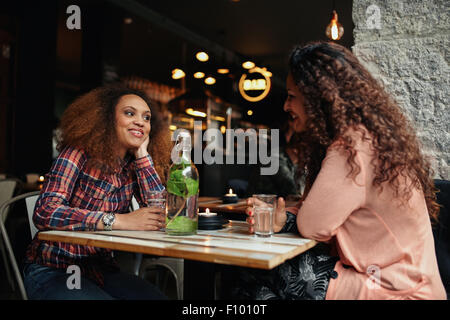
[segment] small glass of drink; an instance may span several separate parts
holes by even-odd
[[[146,198],[147,206],[150,207],[157,208],[159,213],[164,216],[164,219],[167,215],[167,192],[166,190],[160,191],[156,191],[152,190],[154,191],[149,191],[146,193],[147,199]],[[161,231],[164,231],[164,228],[162,228]]]
[[[271,237],[273,233],[273,221],[274,213],[276,210],[277,195],[260,194],[256,194],[252,196],[254,201],[253,208],[255,222],[254,227],[256,237]]]

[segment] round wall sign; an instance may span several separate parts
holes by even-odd
[[[248,74],[246,73],[241,76],[239,83],[239,90],[242,97],[248,101],[253,102],[261,101],[263,99],[267,96],[270,90],[271,86],[270,73],[264,68],[254,67],[248,71]]]

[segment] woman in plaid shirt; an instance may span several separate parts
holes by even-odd
[[[153,160],[148,151],[159,150],[152,153],[161,167],[160,174],[169,165],[170,143],[168,132],[155,111],[150,109],[150,102],[144,93],[118,85],[111,85],[96,89],[75,100],[65,112],[61,120],[61,135],[58,147],[61,152],[48,174],[35,208],[33,220],[39,230],[109,230],[113,229],[136,230],[157,230],[164,227],[165,217],[145,206],[146,192],[152,190],[163,190],[164,186],[155,168]],[[27,251],[24,272],[24,283],[30,299],[165,299],[164,295],[153,285],[133,275],[120,272],[111,251],[107,249],[57,242],[41,241],[35,236]],[[81,271],[81,289],[68,289],[67,280],[71,273],[66,273],[68,266],[77,265]],[[130,203],[133,194],[141,206],[138,210],[129,213]]]

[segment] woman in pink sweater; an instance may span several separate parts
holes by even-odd
[[[438,210],[429,163],[422,154],[418,140],[410,124],[395,102],[374,79],[349,50],[335,43],[319,42],[294,49],[290,57],[287,84],[287,97],[284,107],[294,121],[296,145],[299,156],[299,168],[305,169],[299,174],[306,174],[306,186],[302,199],[296,208],[285,208],[284,200],[279,197],[275,219],[275,232],[296,230],[301,236],[329,244],[332,250],[329,254],[339,259],[322,282],[325,299],[445,299],[446,295],[437,266],[431,223],[437,221]],[[316,270],[326,255],[317,260],[317,252],[311,250],[286,264],[295,266],[287,269],[283,266],[272,271],[270,275],[253,276],[253,284],[246,287],[262,292],[258,286],[266,288],[265,297],[289,298],[279,292],[295,291],[296,283],[303,283],[306,288],[311,285],[304,278],[308,268],[313,270],[308,277],[313,280],[318,276]],[[250,206],[248,223],[252,232],[254,220]],[[249,206],[253,205],[253,199],[248,199]],[[255,299],[264,297],[256,294]]]

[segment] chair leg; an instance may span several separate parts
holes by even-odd
[[[143,254],[139,253],[135,253],[134,273],[137,276],[139,276],[139,273],[143,257]]]
[[[12,290],[15,291],[15,287],[14,280],[13,280],[9,264],[7,258],[4,243],[1,239],[0,242],[0,246],[5,269],[8,281]]]
[[[172,273],[175,279],[177,292],[177,300],[183,300],[183,288],[184,274],[184,270],[183,266],[184,262],[182,259],[170,258],[166,258],[162,257],[164,258],[145,259],[141,266],[141,268],[139,273],[141,277],[145,277],[147,270],[153,267],[161,266],[165,268],[167,271]],[[157,272],[156,277],[157,275],[157,284],[160,288],[164,288],[159,285],[160,272]],[[165,278],[164,285],[166,285],[167,281],[167,276]],[[166,276],[168,275],[166,272]]]

